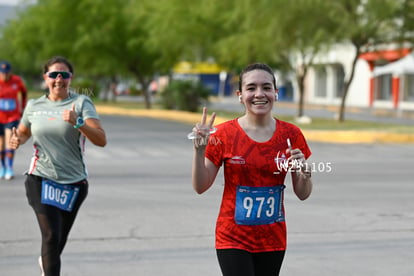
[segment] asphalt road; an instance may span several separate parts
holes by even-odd
[[[152,275],[167,276],[220,276],[214,248],[214,225],[220,202],[222,189],[222,179],[221,174],[212,188],[201,196],[192,191],[190,175],[191,170],[192,146],[185,136],[191,129],[190,125],[154,119],[113,116],[101,116],[108,138],[108,145],[104,148],[97,148],[88,143],[86,155],[90,176],[90,191],[75,223],[62,258],[62,276]],[[313,154],[310,160],[317,172],[313,172],[314,192],[308,200],[301,202],[293,194],[291,184],[287,183],[285,200],[288,229],[288,248],[281,275],[287,276],[396,275],[403,276],[414,275],[414,218],[413,183],[414,173],[412,169],[414,158],[412,145],[353,144],[349,145],[310,143]],[[0,180],[0,276],[40,275],[37,260],[40,250],[40,234],[33,213],[26,201],[22,174],[11,181]],[[16,173],[22,172],[27,168],[32,149],[29,145],[24,145],[17,153],[15,164]]]

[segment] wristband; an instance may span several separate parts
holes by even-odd
[[[76,129],[78,129],[84,125],[85,125],[85,124],[84,120],[80,117],[78,117],[76,121],[76,125],[72,126]]]

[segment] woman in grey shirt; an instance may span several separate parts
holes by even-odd
[[[73,67],[70,62],[63,57],[52,57],[44,66],[43,78],[48,87],[48,93],[40,98],[29,101],[27,105],[18,128],[14,128],[10,144],[11,148],[16,149],[32,137],[34,149],[25,183],[28,201],[34,210],[41,230],[42,238],[41,256],[39,258],[39,264],[42,270],[42,275],[53,276],[60,276],[60,256],[66,243],[68,235],[73,224],[80,206],[87,195],[88,189],[87,172],[83,157],[84,146],[86,138],[96,145],[102,147],[106,145],[106,136],[92,101],[86,96],[70,92],[69,88],[73,74]]]

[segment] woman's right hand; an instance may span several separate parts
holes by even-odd
[[[13,127],[12,130],[12,134],[9,141],[9,148],[16,150],[20,145],[21,141],[17,133],[17,131],[16,127]]]
[[[216,115],[217,114],[213,112],[210,119],[208,124],[206,123],[207,119],[207,108],[203,106],[203,112],[201,120],[201,122],[197,123],[192,130],[195,137],[193,140],[195,148],[205,147],[207,145],[209,137],[213,128],[214,122]]]

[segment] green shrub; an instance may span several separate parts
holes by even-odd
[[[161,102],[164,108],[169,109],[173,109],[193,112],[197,112],[199,107],[202,103],[207,101],[210,94],[210,92],[202,83],[193,81],[188,81],[176,80],[171,82],[167,88],[162,92],[161,97]]]
[[[139,96],[143,95],[143,91],[140,89],[138,89],[136,84],[131,84],[129,87],[129,95],[134,96]]]

